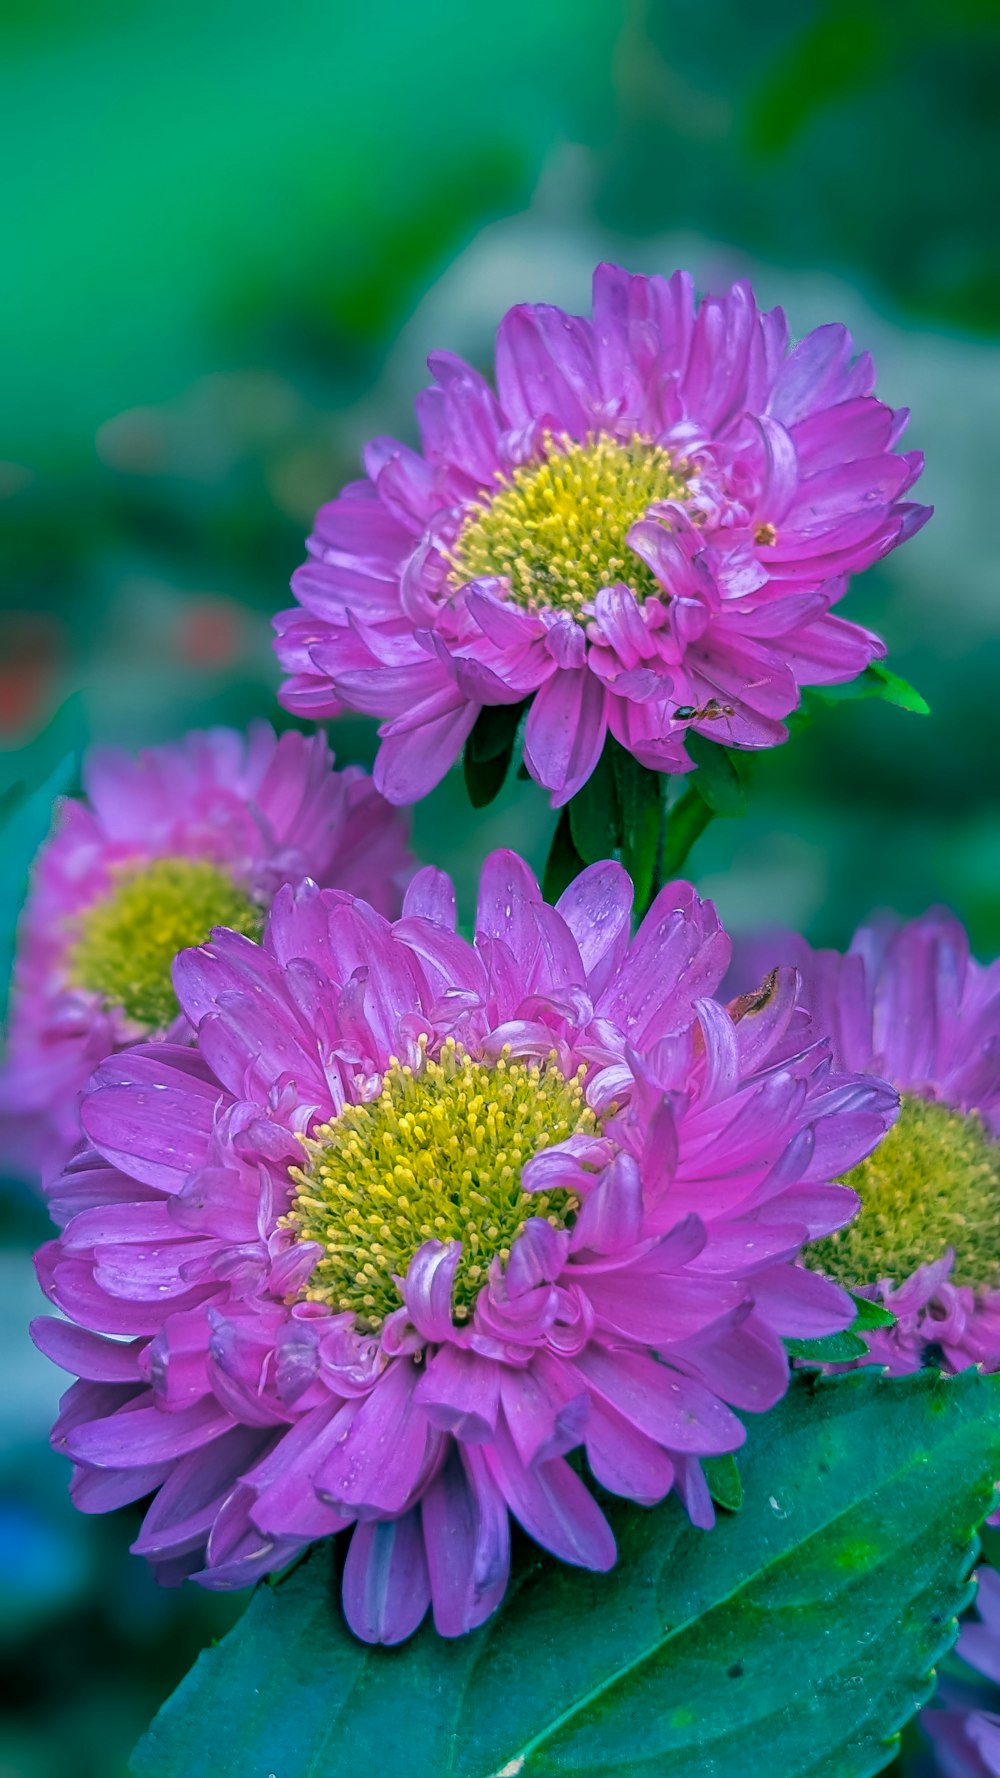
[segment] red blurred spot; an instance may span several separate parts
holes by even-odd
[[[48,716],[54,703],[57,674],[64,651],[62,629],[52,617],[16,611],[3,616],[3,646],[0,652],[0,736],[17,736],[26,729],[39,727]]]
[[[218,596],[204,596],[187,601],[178,622],[175,641],[178,657],[189,665],[213,668],[231,665],[242,651],[244,634],[244,619],[241,607],[234,602]]]

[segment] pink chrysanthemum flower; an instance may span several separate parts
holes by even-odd
[[[510,1516],[562,1560],[600,1570],[615,1562],[614,1538],[571,1453],[579,1447],[603,1488],[651,1504],[676,1487],[697,1525],[714,1515],[699,1459],[737,1449],[745,1432],[733,1409],[766,1410],[787,1387],[784,1335],[815,1336],[849,1323],[854,1305],[838,1286],[795,1263],[803,1243],[840,1227],[857,1209],[853,1193],[829,1182],[862,1160],[891,1121],[897,1099],[884,1082],[831,1071],[826,1046],[802,1041],[792,971],[731,1014],[711,998],[730,953],[714,910],[683,883],[667,886],[630,940],[631,883],[616,863],[591,866],[551,908],[519,857],[498,852],[483,867],[475,944],[456,933],[451,883],[431,868],[413,878],[400,921],[390,924],[365,902],[308,884],[278,892],[262,943],[229,931],[177,959],[173,979],[197,1047],[142,1046],[102,1064],[81,1112],[93,1148],[71,1160],[51,1197],[63,1233],[38,1258],[44,1290],[70,1320],[36,1323],[38,1344],[82,1379],[68,1393],[53,1438],[77,1462],[73,1494],[84,1510],[102,1510],[156,1491],[136,1544],[167,1580],[191,1574],[212,1587],[239,1586],[284,1563],[310,1540],[353,1526],[343,1581],[347,1619],[363,1639],[400,1641],[432,1610],[443,1635],[458,1635],[486,1619],[506,1590]]]
[[[935,910],[905,925],[878,924],[858,930],[847,954],[812,950],[800,936],[785,933],[761,937],[748,947],[740,968],[747,980],[775,962],[797,966],[816,1031],[830,1035],[836,1066],[885,1075],[901,1093],[900,1117],[882,1144],[846,1181],[861,1195],[862,1211],[853,1223],[811,1250],[810,1261],[847,1285],[881,1301],[897,1317],[895,1325],[866,1334],[871,1357],[901,1375],[930,1362],[957,1371],[975,1362],[993,1371],[1000,1362],[1000,964],[981,967],[971,957],[964,927],[946,910]]]
[[[931,511],[902,499],[923,467],[920,453],[894,451],[907,417],[873,398],[874,368],[841,325],[820,326],[790,351],[782,310],[760,313],[746,282],[697,305],[688,275],[643,278],[604,264],[595,271],[592,321],[545,305],[514,307],[499,324],[495,388],[450,353],[430,357],[435,383],[417,399],[421,452],[384,437],[367,447],[365,480],[351,484],[318,514],[307,561],[292,580],[299,607],[276,619],[286,706],[315,719],[353,708],[382,719],[375,781],[390,801],[407,804],[428,792],[457,757],[483,706],[531,703],[523,741],[526,767],[559,806],[572,797],[594,771],[608,731],[643,765],[665,772],[688,771],[687,728],[738,747],[762,748],[783,740],[802,685],[850,680],[886,651],[878,637],[831,614],[852,573],[867,567],[916,530]]]
[[[290,732],[278,739],[268,722],[255,722],[246,735],[220,727],[131,757],[113,749],[92,749],[83,766],[86,801],[66,799],[58,807],[54,831],[39,852],[19,933],[6,1061],[0,1077],[0,1115],[18,1158],[50,1175],[80,1135],[76,1099],[95,1067],[109,1053],[161,1031],[177,1033],[179,1012],[169,973],[177,950],[202,941],[217,924],[257,933],[274,893],[286,881],[309,877],[368,896],[383,913],[396,914],[412,868],[405,822],[358,767],[336,772],[326,740]]]
[[[1000,1778],[1000,1692],[995,1691],[993,1698],[978,1698],[951,1675],[941,1683],[937,1702],[922,1712],[920,1722],[932,1742],[940,1778]],[[1000,1576],[990,1568],[978,1570],[977,1618],[963,1625],[956,1651],[974,1672],[1000,1688]]]

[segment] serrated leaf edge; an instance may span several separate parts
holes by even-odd
[[[509,1768],[520,1774],[533,1753],[545,1745],[559,1729],[572,1722],[575,1716],[605,1694],[616,1684],[649,1661],[697,1619],[689,1617],[671,1627],[656,1644],[626,1663],[580,1698],[513,1754],[507,1766],[499,1769],[505,1774]],[[809,1386],[816,1390],[858,1385],[858,1379],[871,1379],[875,1372],[875,1382],[890,1382],[883,1368],[873,1366],[831,1376],[809,1372]],[[729,1593],[721,1594],[709,1608],[713,1612],[731,1601],[753,1581],[757,1580],[785,1556],[783,1551],[774,1561],[766,1561],[750,1575],[745,1576]],[[927,1673],[918,1677],[930,1679],[932,1692],[935,1665],[955,1642],[958,1632],[958,1612],[946,1622],[954,1633],[935,1656]],[[890,1379],[894,1388],[925,1386],[926,1372],[916,1372],[907,1377]],[[970,1567],[974,1563],[978,1547],[976,1529],[986,1512],[969,1529],[967,1561]],[[851,1511],[855,1502],[816,1527],[812,1535],[819,1535]],[[889,1487],[895,1479],[905,1473],[910,1464],[905,1462],[879,1482],[879,1488]],[[884,1745],[889,1748],[900,1733],[902,1725],[888,1732]],[[947,1384],[959,1379],[945,1379],[939,1375],[939,1379]],[[911,1711],[902,1721],[907,1722],[916,1711]],[[967,1377],[971,1374],[967,1371],[958,1375]],[[498,1778],[495,1773],[483,1778]]]

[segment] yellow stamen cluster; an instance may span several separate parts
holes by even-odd
[[[938,1258],[949,1246],[955,1250],[955,1262],[951,1277],[955,1283],[984,1288],[1000,1283],[1000,1144],[992,1140],[979,1118],[913,1095],[903,1095],[899,1119],[871,1156],[852,1170],[843,1181],[858,1192],[862,1208],[851,1224],[805,1250],[810,1265],[845,1284],[871,1284],[885,1277],[901,1282],[920,1265]]]
[[[494,1065],[477,1062],[451,1038],[445,1042],[437,1059],[428,1058],[424,1039],[415,1069],[391,1058],[377,1099],[348,1107],[304,1141],[306,1165],[290,1170],[297,1190],[285,1222],[301,1240],[317,1242],[324,1250],[304,1290],[305,1299],[326,1302],[336,1311],[354,1311],[359,1328],[374,1332],[402,1300],[393,1276],[404,1276],[417,1247],[429,1239],[463,1244],[451,1302],[456,1322],[468,1318],[494,1256],[506,1264],[513,1241],[529,1218],[543,1217],[555,1227],[565,1227],[578,1201],[564,1189],[530,1194],[521,1188],[521,1168],[530,1157],[580,1131],[593,1132],[598,1125],[583,1096],[583,1073],[567,1080],[550,1056],[543,1064],[514,1061],[506,1049]]]
[[[655,502],[684,498],[688,465],[637,434],[624,443],[602,434],[581,442],[545,434],[543,461],[521,465],[509,477],[498,475],[498,492],[481,500],[465,522],[451,554],[453,584],[459,585],[477,577],[505,577],[511,598],[525,607],[565,609],[582,621],[581,611],[601,588],[624,579],[640,600],[663,592],[649,568],[626,544],[627,533]]]
[[[88,908],[75,924],[76,935],[67,957],[69,984],[100,994],[109,1005],[122,1008],[128,1018],[151,1030],[163,1029],[177,1014],[178,1007],[171,980],[171,964],[179,950],[203,943],[214,926],[224,926],[255,936],[260,930],[262,911],[224,870],[205,860],[166,856],[141,865],[119,868],[113,890]]]

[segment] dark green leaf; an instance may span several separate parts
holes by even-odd
[[[615,755],[616,743],[609,737],[595,771],[569,804],[572,837],[576,850],[587,864],[614,856],[621,844],[621,816]]]
[[[982,1547],[982,1557],[990,1565],[1000,1571],[1000,1527],[994,1527],[988,1524],[984,1524],[980,1532],[980,1539]]]
[[[527,707],[527,699],[513,704],[485,706],[481,709],[467,741],[467,749],[479,763],[511,755],[519,723]]]
[[[636,911],[641,914],[648,907],[656,885],[663,812],[664,776],[645,767],[623,748],[616,746],[614,757],[620,811],[621,861],[634,882]]]
[[[689,731],[686,738],[687,749],[698,768],[694,786],[713,813],[725,816],[740,816],[745,814],[747,805],[747,784],[749,768],[747,758],[694,731]]]
[[[486,706],[481,710],[467,741],[463,756],[463,767],[466,789],[474,808],[487,807],[499,793],[507,776],[513,753],[519,723],[526,704],[521,702],[513,705]]]
[[[703,1466],[706,1480],[712,1499],[719,1505],[731,1512],[738,1511],[742,1505],[743,1493],[738,1465],[734,1455],[726,1454],[705,1461]]]
[[[844,1330],[831,1335],[809,1339],[786,1339],[784,1343],[790,1357],[821,1363],[847,1362],[863,1356],[867,1351],[866,1342],[851,1330]]]
[[[744,1506],[706,1534],[690,1527],[673,1499],[650,1511],[614,1500],[607,1505],[620,1547],[617,1567],[605,1577],[562,1566],[522,1544],[505,1609],[478,1632],[446,1643],[428,1625],[400,1650],[371,1649],[353,1641],[340,1620],[330,1550],[322,1547],[279,1586],[260,1588],[235,1631],[199,1660],[133,1755],[134,1778],[350,1778],[396,1768],[411,1778],[627,1778],[742,1778],[764,1771],[790,1778],[868,1778],[890,1763],[898,1730],[931,1691],[931,1669],[954,1639],[956,1614],[968,1601],[974,1530],[992,1502],[1000,1460],[1000,1378],[971,1371],[947,1380],[926,1372],[894,1380],[869,1367],[831,1379],[800,1375],[775,1410],[752,1421],[740,1462]]]
[[[543,895],[548,902],[555,903],[568,885],[586,865],[577,851],[573,840],[569,808],[565,806],[560,813],[547,858],[543,880]]]
[[[697,789],[696,783],[692,781],[685,788],[678,801],[667,813],[665,841],[661,868],[664,881],[668,881],[677,875],[685,864],[692,847],[713,818],[713,811]]]
[[[483,761],[476,761],[467,747],[463,756],[463,771],[466,790],[473,808],[484,808],[494,801],[502,788],[507,775],[510,756],[502,756]]]

